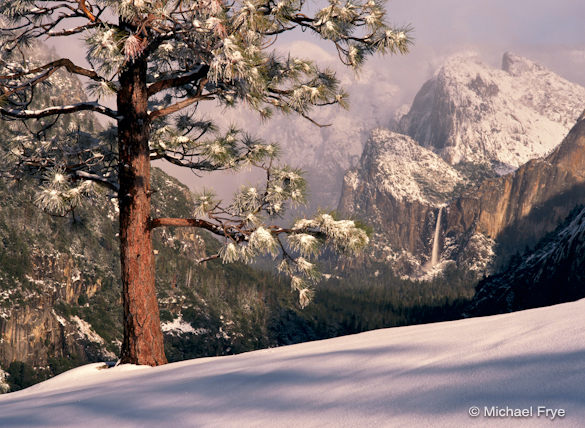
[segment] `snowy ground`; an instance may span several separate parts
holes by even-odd
[[[385,426],[432,427],[497,426],[585,426],[585,299],[577,302],[511,314],[451,322],[381,330],[334,339],[248,353],[235,356],[192,360],[156,368],[128,366],[99,370],[101,363],[84,366],[23,391],[0,396],[0,427],[184,427],[189,426],[240,427]],[[562,409],[566,415],[551,421],[543,415],[538,416],[539,408]],[[532,412],[532,417],[489,417],[484,414],[488,412]],[[478,406],[481,415],[475,419],[468,414],[471,406]]]

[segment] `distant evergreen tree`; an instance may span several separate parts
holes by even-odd
[[[3,47],[0,65],[0,112],[4,119],[20,121],[30,132],[25,137],[16,134],[3,154],[4,173],[14,178],[23,173],[42,175],[45,181],[36,200],[46,209],[59,215],[73,210],[97,183],[118,198],[124,317],[124,337],[120,359],[125,363],[158,365],[166,363],[154,281],[154,256],[151,235],[153,228],[168,226],[202,228],[226,240],[219,252],[204,259],[221,258],[224,262],[247,261],[260,254],[281,255],[280,270],[289,275],[302,305],[307,305],[312,293],[310,285],[320,277],[311,260],[325,244],[350,255],[368,244],[366,232],[350,220],[336,220],[328,214],[299,221],[290,229],[267,224],[267,219],[282,214],[287,203],[301,203],[304,199],[305,182],[300,171],[276,165],[277,145],[263,143],[234,128],[220,133],[210,121],[198,119],[194,113],[200,101],[215,100],[227,107],[243,102],[267,119],[275,111],[300,114],[308,119],[312,107],[346,103],[346,97],[333,73],[301,58],[281,57],[268,50],[278,35],[295,29],[306,30],[334,43],[342,63],[357,69],[370,53],[406,53],[409,44],[408,29],[394,29],[385,24],[386,12],[377,0],[342,2],[334,0],[311,15],[305,1],[283,0],[220,1],[95,0],[55,1],[5,0],[0,6],[0,41]],[[251,165],[266,170],[266,181],[263,186],[242,188],[229,206],[221,205],[210,192],[198,195],[194,218],[151,218],[150,162],[159,159],[197,171],[217,171]],[[85,36],[88,69],[75,64],[67,57],[40,64],[29,63],[24,49],[36,39],[74,37]],[[43,85],[50,84],[52,75],[60,70],[87,78],[94,101],[74,100],[66,105],[39,105]],[[97,137],[90,129],[73,129],[65,135],[50,135],[50,128],[60,116],[83,112],[99,113],[113,120],[114,126]],[[116,96],[116,110],[101,104],[99,100],[109,95]],[[290,250],[282,244],[281,236],[288,235]]]

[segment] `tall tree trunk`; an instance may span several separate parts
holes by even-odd
[[[120,89],[117,100],[118,112],[122,117],[118,123],[118,137],[120,162],[119,171],[119,209],[121,264],[122,275],[124,319],[124,337],[121,352],[121,362],[153,366],[166,364],[155,284],[154,258],[150,225],[151,204],[150,185],[149,122],[147,111],[146,61],[138,58],[126,66],[120,76]]]

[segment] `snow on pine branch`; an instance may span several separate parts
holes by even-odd
[[[205,228],[226,240],[218,256],[225,262],[240,260],[247,262],[263,254],[283,258],[279,269],[289,276],[303,306],[310,301],[312,285],[320,278],[315,259],[325,246],[353,255],[369,243],[364,230],[352,220],[338,220],[329,214],[320,214],[313,219],[301,220],[289,229],[271,225],[272,219],[282,216],[288,206],[306,201],[306,184],[301,171],[274,163],[279,147],[259,141],[235,129],[220,133],[210,124],[179,113],[196,110],[199,101],[218,100],[224,107],[244,103],[267,119],[275,112],[298,114],[309,119],[313,108],[332,104],[347,105],[347,97],[334,73],[302,58],[276,55],[270,48],[279,34],[297,29],[311,32],[332,43],[344,64],[358,70],[367,56],[377,53],[406,53],[410,43],[408,27],[397,28],[387,25],[386,10],[378,0],[330,0],[321,8],[294,0],[238,0],[231,2],[216,0],[187,1],[115,0],[84,0],[58,3],[37,1],[5,0],[0,6],[0,20],[11,22],[11,27],[1,24],[0,37],[12,48],[55,33],[58,24],[65,26],[65,34],[81,34],[85,38],[87,58],[96,74],[91,89],[97,97],[115,92],[119,86],[118,76],[134,64],[147,64],[146,86],[149,99],[150,157],[200,171],[212,171],[250,165],[263,169],[267,175],[264,185],[242,187],[236,194],[232,203],[225,206],[209,192],[196,196],[195,219],[153,219],[150,226],[193,226]],[[94,102],[29,111],[18,97],[11,97],[9,107],[1,107],[6,114],[18,118],[42,117],[84,110],[95,111],[117,119],[116,113]],[[54,177],[63,172],[54,172],[51,179],[47,178],[41,202],[61,210],[56,194],[64,195],[71,190],[63,186]],[[98,177],[111,178],[99,171],[85,171]],[[180,117],[171,125],[175,115]]]
[[[276,158],[280,151],[277,145],[265,143],[261,140],[253,137],[236,128],[230,128],[223,133],[218,132],[212,122],[193,120],[185,115],[177,119],[176,127],[163,122],[154,123],[156,129],[152,132],[150,141],[151,159],[164,159],[173,164],[199,171],[236,170],[244,166],[258,165]]]
[[[52,5],[39,1],[6,0],[0,8],[0,16],[12,26],[4,25],[0,32],[9,45],[30,43],[32,39],[53,35],[56,26],[75,18],[75,26],[66,30],[65,34],[83,34],[86,42],[87,56],[99,78],[90,88],[97,95],[109,94],[119,86],[114,79],[125,66],[139,58],[147,60],[149,65],[149,96],[154,96],[161,90],[171,93],[176,100],[175,107],[165,110],[163,114],[170,114],[203,100],[216,99],[228,106],[242,101],[267,119],[274,111],[295,112],[309,119],[310,110],[316,106],[335,104],[346,105],[347,96],[332,72],[320,69],[314,64],[301,58],[277,57],[269,48],[278,34],[298,29],[310,31],[333,43],[343,64],[359,69],[368,55],[376,53],[406,53],[410,45],[409,28],[390,27],[387,23],[387,13],[381,2],[375,0],[349,1],[330,0],[323,8],[311,11],[305,3],[292,0],[253,0],[226,2],[217,0],[160,2],[147,0],[103,1],[78,1],[73,6],[66,2]],[[114,22],[108,17],[119,17]]]
[[[90,111],[99,113],[114,119],[118,119],[118,113],[111,109],[96,102],[82,102],[74,104],[61,106],[49,107],[43,109],[33,110],[26,110],[5,108],[0,105],[0,114],[17,119],[37,119],[46,117],[66,114],[84,111]]]
[[[271,220],[284,214],[286,205],[302,203],[305,196],[306,184],[301,171],[287,167],[274,167],[270,165],[265,167],[267,179],[263,186],[244,186],[237,192],[231,205],[224,207],[212,192],[207,191],[195,196],[195,215],[200,219],[153,219],[153,227],[172,226],[200,227],[224,238],[224,244],[216,255],[202,259],[220,258],[224,263],[240,262],[249,263],[261,256],[268,256],[282,259],[278,266],[279,271],[290,278],[291,286],[299,295],[299,303],[304,307],[309,303],[313,292],[313,287],[321,278],[317,263],[318,257],[326,246],[338,252],[353,255],[358,254],[369,244],[369,238],[363,227],[350,220],[336,220],[331,214],[323,213],[312,219],[298,220],[291,229],[272,225]]]
[[[54,121],[41,125],[35,129],[31,123],[25,130],[20,122],[9,122],[5,129],[5,142],[0,162],[0,170],[8,172],[10,177],[17,179],[27,176],[39,178],[40,184],[36,200],[41,207],[52,214],[63,215],[82,203],[82,200],[93,194],[93,183],[103,187],[114,195],[118,193],[117,172],[118,161],[105,132],[96,138],[79,129],[82,123],[73,121],[66,124]],[[85,123],[83,117],[79,120]]]
[[[55,168],[46,172],[44,181],[38,190],[35,201],[42,209],[55,215],[64,215],[71,211],[81,203],[83,198],[93,195],[94,191],[92,181],[84,180],[75,185],[68,179],[66,170],[62,168]]]
[[[230,225],[225,221],[220,221],[220,229],[227,232],[226,240],[218,254],[224,263],[240,262],[249,263],[259,256],[266,255],[270,256],[274,259],[280,256],[281,260],[278,270],[290,278],[292,289],[299,293],[299,301],[302,307],[306,306],[310,301],[313,294],[313,286],[318,283],[322,275],[319,271],[317,264],[318,255],[327,247],[331,247],[337,251],[354,255],[359,253],[370,243],[366,232],[353,221],[349,220],[334,220],[330,214],[322,214],[313,219],[304,219],[297,222],[293,228],[286,229],[257,222],[241,222],[236,225]],[[285,242],[281,235],[285,235],[289,239]]]
[[[176,119],[174,126],[162,121],[155,124],[151,140],[151,158],[165,159],[173,163],[202,171],[237,168],[246,165],[263,170],[265,174],[265,180],[257,185],[243,186],[236,192],[231,202],[227,204],[217,199],[212,191],[206,190],[194,196],[194,219],[170,218],[152,219],[151,228],[165,226],[202,228],[224,239],[224,244],[217,254],[201,259],[205,261],[219,257],[224,263],[239,262],[249,263],[259,256],[281,257],[280,271],[290,277],[292,288],[298,292],[301,305],[307,305],[312,294],[312,286],[321,278],[316,262],[323,249],[329,247],[340,253],[355,255],[368,245],[369,239],[363,228],[351,220],[337,220],[330,214],[323,213],[312,219],[298,220],[291,229],[274,225],[272,220],[282,218],[288,207],[306,203],[306,182],[303,171],[284,165],[277,165],[278,146],[255,139],[233,127],[220,134],[210,122],[192,120],[187,114]]]

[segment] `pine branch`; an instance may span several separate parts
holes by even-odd
[[[192,227],[205,229],[217,235],[230,238],[237,242],[241,242],[246,240],[246,236],[237,230],[225,228],[205,220],[199,219],[175,218],[155,218],[150,221],[150,230],[154,229],[158,227]]]
[[[323,128],[328,127],[333,125],[331,124],[321,124],[317,122],[309,116],[304,113],[300,113],[300,114],[302,117],[310,122],[320,128]]]
[[[226,227],[221,226],[202,219],[176,218],[156,218],[151,220],[150,225],[150,230],[160,227],[192,227],[205,229],[217,235],[231,238],[238,242],[246,241],[246,234],[239,228],[230,226]],[[311,227],[299,228],[284,228],[277,226],[266,226],[266,228],[271,234],[276,236],[281,234],[302,233],[306,233],[322,239],[326,238],[326,234],[318,228]]]
[[[208,64],[202,64],[199,68],[181,76],[176,77],[158,81],[152,84],[148,88],[148,95],[149,97],[159,92],[167,89],[179,87],[192,82],[197,82],[198,80],[206,78],[209,68]]]
[[[107,188],[114,191],[116,194],[119,192],[119,188],[118,184],[110,181],[104,177],[97,174],[93,174],[83,171],[75,171],[74,176],[80,179],[87,180],[94,182]]]
[[[204,257],[195,261],[197,262],[195,263],[200,264],[211,260],[218,259],[220,256],[220,254],[218,253],[212,255]]]
[[[87,30],[101,26],[103,24],[98,22],[94,22],[72,28],[56,31],[48,31],[47,34],[50,37],[57,37],[68,36],[80,33]],[[112,23],[107,25],[112,26]]]
[[[150,161],[154,160],[163,159],[174,165],[201,171],[214,171],[222,169],[218,168],[213,165],[213,164],[206,160],[195,162],[177,158],[166,154],[160,154],[155,151],[150,154]]]

